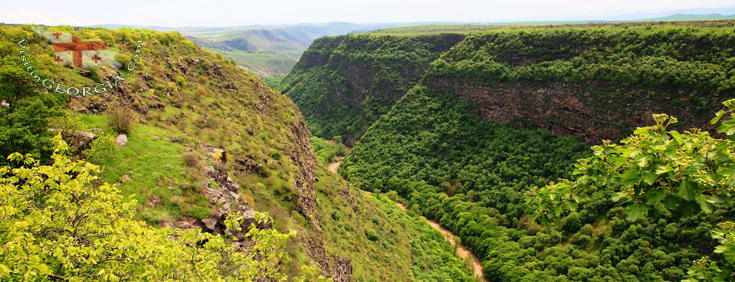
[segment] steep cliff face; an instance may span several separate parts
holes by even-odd
[[[423,75],[429,63],[451,47],[463,39],[465,35],[455,34],[440,34],[438,35],[404,36],[374,35],[354,35],[322,38],[315,41],[303,55],[290,74],[284,79],[282,92],[294,100],[306,117],[307,124],[316,136],[330,139],[335,136],[341,136],[347,145],[353,145],[370,125],[389,110]]]
[[[471,101],[471,109],[484,121],[507,123],[521,129],[526,125],[522,120],[529,121],[535,126],[546,129],[557,135],[578,137],[589,144],[598,144],[603,140],[618,140],[628,135],[636,127],[649,126],[652,122],[652,115],[663,113],[679,117],[679,124],[672,127],[680,129],[699,128],[715,134],[716,126],[710,124],[707,117],[711,117],[718,108],[714,107],[704,113],[695,112],[685,104],[673,102],[677,100],[687,103],[687,97],[675,98],[682,95],[682,91],[670,90],[671,96],[661,96],[649,95],[637,88],[617,89],[611,87],[599,86],[595,81],[582,84],[558,82],[550,82],[542,85],[520,82],[499,82],[488,85],[461,81],[440,79],[432,83],[428,87],[454,91],[458,97]],[[726,97],[711,97],[711,104],[721,103]]]
[[[294,184],[298,192],[297,207],[297,211],[310,220],[315,226],[320,226],[320,216],[316,206],[316,196],[314,190],[314,186],[316,181],[315,174],[316,158],[311,147],[311,138],[303,120],[299,119],[291,126],[292,136],[292,142],[293,146],[291,149],[292,153],[290,156],[291,160],[295,165],[299,175]]]
[[[321,215],[318,208],[315,189],[316,177],[316,159],[311,144],[311,137],[302,118],[300,118],[292,124],[291,131],[290,154],[290,158],[297,170],[298,176],[293,183],[297,192],[296,207],[296,211],[303,215],[309,222],[309,230],[304,234],[299,235],[299,239],[306,247],[306,252],[319,266],[324,271],[330,275],[334,275],[335,281],[347,281],[351,273],[347,273],[343,270],[334,269],[330,261],[330,257],[326,250],[321,223]],[[345,259],[348,264],[350,259]],[[336,263],[342,263],[341,260]]]
[[[636,127],[650,124],[652,113],[665,113],[678,117],[680,127],[685,129],[696,127],[712,131],[713,127],[708,122],[722,101],[735,96],[734,49],[735,36],[729,27],[733,22],[722,22],[720,27],[697,27],[713,23],[702,22],[688,27],[651,25],[635,26],[495,31],[471,36],[433,63],[423,84],[438,92],[449,92],[471,101],[472,109],[485,121],[507,123],[517,118],[529,120],[535,125],[560,134],[580,137],[589,143],[596,143],[603,139],[620,139]]]

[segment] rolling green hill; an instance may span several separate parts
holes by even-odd
[[[182,29],[181,32],[191,40],[211,51],[222,53],[225,57],[233,59],[240,66],[244,67],[248,71],[263,78],[270,78],[276,83],[290,71],[301,55],[315,39],[325,36],[332,36],[346,34],[357,29],[364,28],[364,26],[348,23],[329,23],[323,24],[263,27],[243,27],[239,29]]]

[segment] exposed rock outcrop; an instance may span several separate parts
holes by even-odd
[[[536,126],[547,129],[555,134],[578,137],[591,144],[599,144],[603,139],[618,140],[629,134],[631,129],[642,126],[653,125],[652,114],[665,113],[679,118],[680,124],[686,128],[696,127],[715,132],[715,127],[708,123],[709,118],[699,118],[688,108],[675,105],[673,96],[655,96],[640,94],[640,89],[625,89],[615,88],[595,82],[580,84],[554,82],[532,84],[520,82],[498,82],[487,85],[447,79],[438,79],[432,83],[430,87],[455,91],[456,96],[471,100],[472,110],[484,121],[510,123],[522,118],[531,122]],[[704,115],[710,118],[715,113],[714,112]],[[600,93],[610,93],[603,98]],[[719,104],[721,100],[714,103]]]
[[[227,161],[227,152],[223,149],[214,147],[207,143],[202,142],[200,145],[203,149],[207,155],[208,155],[214,159],[222,163],[226,163]]]
[[[294,184],[297,191],[296,210],[311,222],[313,229],[309,234],[299,234],[298,240],[306,246],[307,253],[319,266],[326,274],[331,275],[337,281],[349,281],[352,271],[351,263],[348,257],[332,257],[327,253],[321,226],[321,215],[317,207],[315,185],[317,181],[315,169],[316,169],[316,159],[311,146],[311,137],[302,118],[300,118],[291,126],[291,138],[290,159],[293,164],[297,168],[298,174]]]
[[[336,282],[348,282],[349,278],[352,274],[352,266],[351,262],[349,258],[338,255],[334,257],[335,266],[334,264],[333,280]]]
[[[203,169],[204,175],[208,178],[214,180],[214,184],[206,180],[201,181],[202,188],[201,193],[209,199],[210,207],[212,210],[212,215],[202,219],[200,225],[208,231],[219,234],[227,233],[232,235],[241,240],[245,240],[247,231],[251,223],[255,223],[254,211],[248,202],[239,195],[239,190],[240,186],[231,178],[227,176],[227,171],[223,169],[218,170],[211,166],[205,166]],[[225,224],[228,215],[233,212],[239,216],[243,216],[245,220],[241,225],[241,230],[232,230],[227,228]],[[266,224],[259,224],[258,227],[262,229],[268,228],[272,228],[270,222]]]
[[[296,180],[295,186],[298,192],[297,211],[303,215],[317,226],[321,225],[319,213],[316,204],[316,195],[314,190],[314,186],[316,182],[315,174],[316,160],[315,156],[310,145],[310,135],[303,120],[299,120],[293,124],[291,129],[294,143],[293,152],[290,156],[292,163],[298,168],[299,176]]]

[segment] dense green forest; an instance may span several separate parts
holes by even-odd
[[[630,218],[625,206],[611,198],[607,189],[594,189],[579,197],[576,209],[560,215],[554,225],[543,227],[528,217],[536,212],[537,205],[527,204],[526,195],[534,189],[571,176],[577,159],[597,154],[583,140],[553,135],[519,113],[512,113],[506,125],[480,119],[482,105],[458,92],[465,88],[491,89],[480,95],[496,95],[493,86],[509,82],[525,86],[580,84],[587,87],[583,98],[590,102],[594,111],[608,113],[658,100],[673,115],[684,114],[682,128],[686,130],[694,124],[706,125],[725,99],[735,96],[732,82],[735,77],[734,44],[735,34],[727,22],[709,22],[690,26],[643,25],[637,26],[599,26],[501,30],[472,34],[433,62],[421,82],[410,90],[390,111],[370,127],[346,158],[340,173],[353,184],[371,191],[397,191],[412,210],[438,222],[455,233],[482,260],[486,278],[496,281],[672,281],[688,278],[688,269],[706,255],[725,271],[733,268],[721,255],[713,254],[717,241],[710,236],[710,230],[720,222],[733,217],[735,211],[727,207],[710,212],[672,213],[651,213],[646,217]],[[630,133],[636,126],[618,120]],[[655,124],[649,114],[644,124]]]
[[[520,81],[531,84],[546,83],[553,81],[568,83],[602,82],[607,86],[621,90],[633,87],[639,90],[637,98],[642,99],[661,95],[670,96],[674,105],[692,108],[694,113],[708,113],[718,106],[708,97],[732,95],[735,91],[735,75],[731,66],[735,65],[735,35],[730,28],[716,28],[691,26],[663,27],[645,26],[558,28],[520,29],[489,33],[472,36],[432,63],[432,75],[446,79],[459,78],[465,81],[476,81],[483,84]],[[625,95],[629,93],[613,93],[609,95]],[[681,91],[688,95],[674,95]]]
[[[417,36],[400,36],[361,34],[318,39],[304,53],[292,71],[284,79],[280,90],[297,104],[304,115],[311,133],[322,138],[331,139],[337,136],[350,146],[361,137],[365,130],[382,115],[388,112],[395,102],[417,83],[430,63],[464,37],[460,34],[448,34]]]
[[[667,128],[678,122],[677,118],[664,114],[654,115],[655,125],[636,129],[635,133],[618,144],[609,142],[593,147],[594,156],[579,161],[575,168],[575,181],[563,179],[539,189],[533,188],[527,195],[527,202],[536,208],[532,218],[538,218],[547,228],[566,214],[590,203],[584,199],[593,194],[603,194],[624,208],[629,220],[635,222],[650,215],[652,219],[660,217],[689,218],[696,214],[713,215],[708,221],[721,221],[709,226],[711,237],[718,242],[712,254],[694,262],[688,271],[689,281],[726,281],[735,277],[732,267],[735,262],[735,225],[732,220],[735,164],[731,137],[735,132],[735,98],[722,103],[727,107],[719,112],[711,123],[716,124],[725,116],[729,117],[720,124],[718,132],[726,134],[729,140],[713,138],[706,132],[694,130],[681,133]],[[667,226],[665,232],[675,231]],[[721,264],[723,257],[726,264]]]

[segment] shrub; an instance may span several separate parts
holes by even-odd
[[[281,155],[278,151],[274,150],[270,150],[269,155],[272,159],[277,160],[275,161],[281,160]]]
[[[398,196],[397,192],[392,190],[392,191],[387,192],[385,195],[387,198],[394,202],[398,202]]]
[[[125,65],[131,61],[132,60],[131,56],[124,54],[118,54],[115,56],[115,60],[119,63],[123,65]]]
[[[335,153],[335,156],[342,157],[344,157],[346,154],[346,149],[344,145],[340,144]]]
[[[191,167],[198,167],[199,163],[198,156],[197,158],[196,154],[190,152],[184,154],[184,159],[188,166]]]
[[[115,139],[111,136],[100,136],[92,142],[90,148],[82,152],[84,159],[95,164],[101,165],[104,164],[114,163],[118,156],[118,148],[115,144]]]
[[[375,231],[371,230],[366,230],[365,233],[366,236],[369,240],[374,242],[380,239],[380,235],[378,235]]]
[[[102,83],[103,81],[103,80],[99,74],[100,73],[96,70],[98,69],[90,69],[89,72],[89,78],[98,83]]]
[[[116,107],[110,110],[108,114],[108,126],[115,131],[121,134],[127,134],[131,132],[133,125],[133,121],[132,112],[128,109],[124,107]]]
[[[81,121],[73,114],[67,112],[55,118],[51,121],[50,126],[59,133],[64,141],[68,144],[76,151],[80,145],[84,140],[81,140],[81,138],[78,134],[82,126]]]
[[[212,215],[212,211],[209,208],[196,205],[192,205],[186,210],[186,214],[190,215],[200,220]]]

